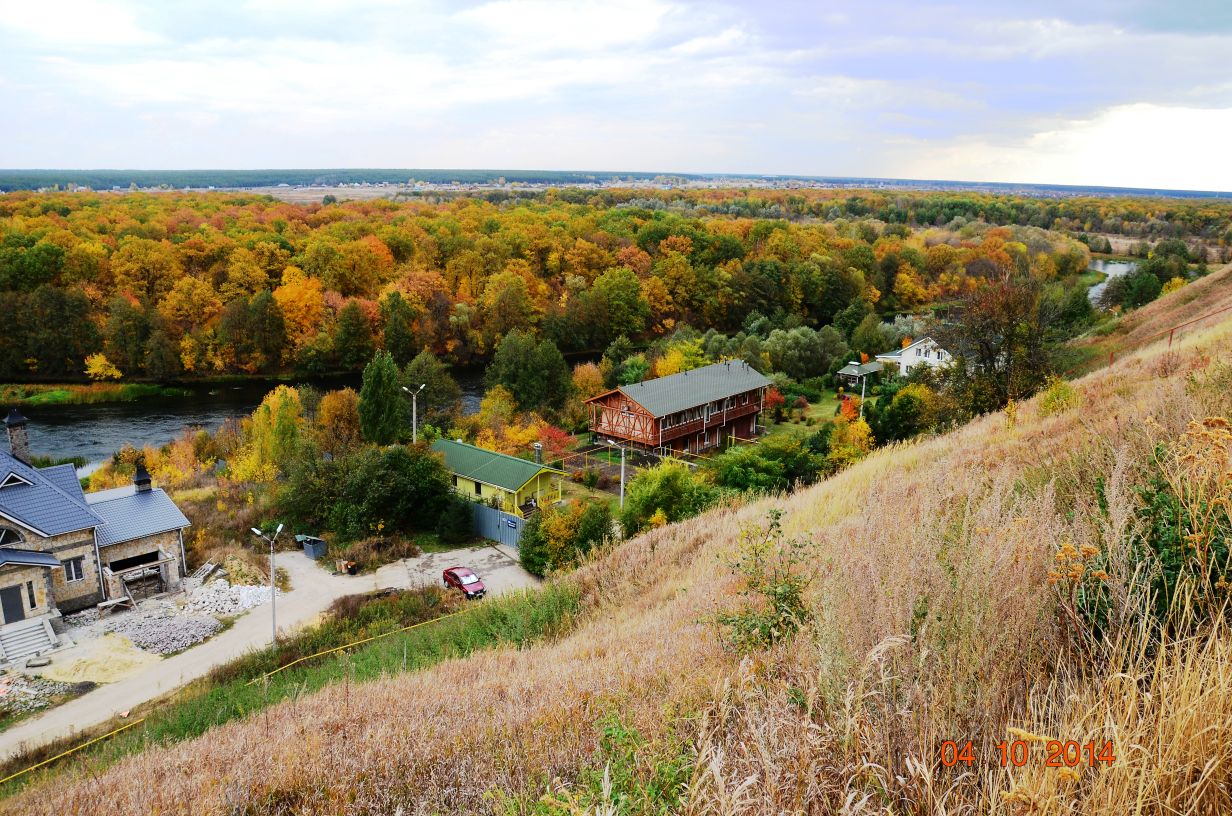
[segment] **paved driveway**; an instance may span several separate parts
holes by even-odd
[[[0,731],[0,759],[90,728],[138,705],[168,693],[200,677],[249,650],[269,645],[271,637],[270,607],[264,604],[239,617],[231,628],[204,643],[156,663],[140,673],[117,682],[104,685],[76,699]],[[536,585],[539,581],[521,569],[512,551],[494,546],[481,546],[431,554],[396,562],[365,576],[340,576],[329,573],[299,552],[286,552],[276,555],[276,564],[288,572],[293,590],[278,597],[276,613],[280,632],[287,633],[315,621],[338,597],[384,588],[412,588],[441,582],[441,569],[459,564],[471,567],[483,579],[491,596]],[[55,660],[72,660],[71,649],[56,654]]]

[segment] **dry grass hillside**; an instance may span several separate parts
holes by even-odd
[[[1118,358],[1124,349],[1133,349],[1164,334],[1172,327],[1211,312],[1232,308],[1232,264],[1228,264],[1204,277],[1197,280],[1141,309],[1131,311],[1118,321],[1113,329],[1105,336],[1090,336],[1075,342],[1074,346],[1089,350],[1096,364],[1107,359],[1108,352],[1114,352]]]
[[[1156,476],[1223,502],[1224,525],[1231,492],[1226,425],[1207,418],[1232,416],[1232,320],[1189,331],[1168,351],[1155,344],[1073,384],[1076,394],[1044,417],[1039,398],[942,436],[880,451],[836,477],[794,495],[721,510],[632,539],[565,579],[582,585],[589,610],[573,632],[547,645],[485,652],[425,671],[361,685],[340,684],[173,747],[154,747],[101,772],[27,792],[4,804],[11,813],[301,813],[644,812],[653,795],[603,810],[604,784],[593,785],[602,729],[616,720],[641,736],[617,773],[649,781],[663,765],[684,758],[683,782],[673,808],[688,814],[851,813],[1215,814],[1232,811],[1232,639],[1220,623],[1203,623],[1223,589],[1197,589],[1167,636],[1151,635],[1144,597],[1127,549],[1140,531],[1140,492]],[[810,618],[793,639],[743,655],[726,646],[714,615],[739,604],[740,581],[727,565],[749,525],[763,524],[770,508],[782,508],[785,533],[808,543]],[[1041,741],[1022,767],[999,767],[994,744],[1014,738],[1113,741],[1116,761],[1099,767],[1048,768]],[[974,741],[974,765],[945,768],[938,752],[943,740]],[[1204,303],[1187,306],[1197,315],[1232,293],[1227,271],[1200,283]],[[1100,638],[1091,638],[1084,602],[1097,597]],[[538,799],[555,790],[555,810]],[[1167,298],[1157,308],[1187,310]]]

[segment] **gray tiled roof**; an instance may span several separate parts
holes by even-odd
[[[45,476],[57,486],[60,490],[80,504],[85,505],[84,493],[77,475],[75,466],[71,464],[64,464],[51,467],[39,469],[39,472]]]
[[[95,530],[97,544],[101,547],[190,526],[189,521],[161,488],[139,493],[132,485],[85,495],[91,510],[105,522]]]
[[[8,453],[0,451],[0,482],[10,473],[16,474],[30,484],[14,484],[0,489],[0,514],[45,536],[51,536],[91,528],[100,524],[100,518],[76,497],[65,492],[60,483],[67,487],[67,480],[57,467],[50,477],[42,471],[25,464]],[[82,495],[78,486],[76,496]]]
[[[30,566],[57,567],[61,566],[61,562],[53,555],[43,552],[4,547],[0,549],[0,567],[8,564]]]
[[[636,402],[657,418],[769,385],[771,381],[741,360],[714,364],[681,373],[621,387],[620,391]]]

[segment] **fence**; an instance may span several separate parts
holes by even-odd
[[[471,502],[472,523],[473,531],[481,537],[512,547],[518,547],[525,524],[524,520],[512,514],[479,503]]]

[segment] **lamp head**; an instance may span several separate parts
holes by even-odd
[[[252,533],[258,537],[262,537],[264,535],[260,529],[254,527],[250,528]]]
[[[283,523],[279,523],[276,529],[275,534],[280,534],[284,527]]]

